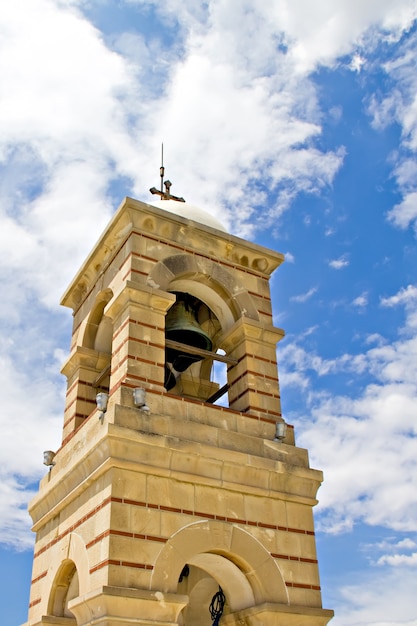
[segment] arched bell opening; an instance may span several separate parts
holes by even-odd
[[[110,338],[110,346],[108,334],[104,332],[103,323],[103,316],[105,307],[112,297],[113,293],[111,289],[107,289],[98,295],[88,318],[84,334],[83,343],[84,346],[91,349],[103,349],[104,351],[111,350],[111,335]]]
[[[68,607],[68,603],[79,595],[79,581],[77,569],[75,563],[69,559],[65,559],[62,563],[57,573],[51,589],[48,605],[48,614],[57,617],[76,618]]]
[[[243,315],[250,319],[259,320],[259,315],[256,307],[248,291],[233,272],[226,269],[220,264],[205,258],[190,254],[177,254],[166,258],[154,265],[149,274],[148,281],[149,286],[157,285],[161,290],[191,293],[207,304],[220,322],[224,333]]]
[[[210,381],[218,341],[221,334],[221,326],[217,317],[209,307],[200,299],[189,293],[175,291],[176,301],[168,311],[165,320],[165,341],[166,345],[165,360],[165,376],[164,385],[167,391],[180,395],[207,400],[218,389],[219,385]]]
[[[83,346],[95,352],[97,356],[95,367],[97,371],[97,375],[93,383],[93,394],[101,392],[108,393],[110,384],[111,358],[112,352],[113,330],[113,322],[109,317],[105,316],[104,311],[106,306],[113,296],[112,289],[106,289],[97,296],[95,303],[88,318],[84,334],[83,342]]]

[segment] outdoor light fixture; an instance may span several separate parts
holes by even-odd
[[[109,396],[107,393],[103,392],[99,392],[96,396],[96,401],[97,407],[100,411],[98,416],[100,420],[102,420],[107,409],[108,400]]]
[[[138,387],[133,389],[133,397],[134,405],[142,411],[146,412],[150,412],[150,408],[146,405],[146,390],[143,388]]]
[[[285,438],[286,435],[287,425],[284,421],[281,421],[276,423],[276,431],[274,441],[282,442]]]
[[[45,465],[51,469],[55,464],[54,459],[56,453],[50,450],[48,450],[43,452],[43,459],[44,457],[43,464]]]

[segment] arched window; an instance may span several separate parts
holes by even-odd
[[[53,584],[48,607],[48,614],[59,617],[67,617],[74,618],[73,614],[68,608],[68,602],[79,595],[79,588],[78,573],[75,564],[72,560],[66,559],[61,565],[58,571]]]
[[[93,307],[88,319],[84,334],[83,346],[97,352],[97,377],[93,383],[94,393],[109,391],[113,333],[113,325],[112,320],[104,315],[104,309],[114,294],[109,288],[99,294]]]

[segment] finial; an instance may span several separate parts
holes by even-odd
[[[170,193],[170,189],[172,185],[171,181],[168,180],[164,181],[165,169],[163,163],[163,142],[161,145],[161,162],[160,171],[161,185],[159,190],[154,187],[150,188],[150,192],[155,195],[156,194],[160,196],[162,200],[173,200],[181,202],[185,202],[185,198],[175,196]],[[163,190],[165,185],[165,191]]]

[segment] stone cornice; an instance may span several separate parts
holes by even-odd
[[[241,492],[242,487],[246,493],[289,500],[313,506],[317,503],[315,497],[322,480],[322,472],[305,466],[291,464],[292,457],[298,449],[288,446],[286,452],[288,461],[263,457],[218,445],[186,440],[173,436],[142,432],[111,423],[98,421],[95,412],[71,440],[71,446],[64,446],[55,457],[56,464],[42,481],[39,494],[30,502],[29,509],[36,531],[54,517],[102,475],[113,467],[174,478],[186,482],[199,483]]]
[[[282,254],[232,235],[130,198],[126,197],[63,296],[60,303],[75,310],[85,298],[92,286],[107,269],[116,255],[133,232],[140,236],[149,237],[168,244],[175,242],[181,251],[202,255],[235,268],[262,277],[267,277],[285,260]]]

